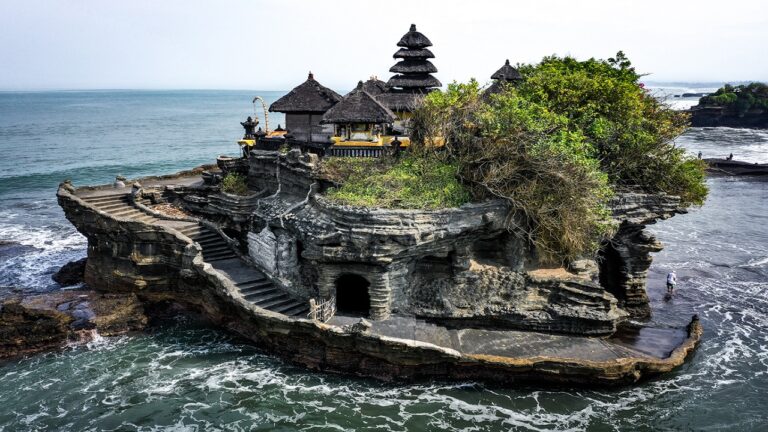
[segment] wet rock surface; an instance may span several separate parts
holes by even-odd
[[[616,297],[620,307],[628,312],[633,318],[647,318],[651,312],[646,288],[648,271],[652,262],[652,253],[661,251],[663,246],[652,233],[646,230],[646,226],[681,213],[685,213],[685,209],[681,208],[679,197],[660,194],[622,193],[617,195],[611,204],[614,218],[621,223],[614,237],[604,246],[598,261],[600,268],[599,279],[601,286]]]
[[[94,331],[100,336],[114,336],[144,329],[148,322],[143,305],[134,294],[100,293],[88,290],[66,290],[30,296],[23,298],[18,296],[7,298],[0,305],[0,358],[8,358],[43,351],[62,348],[68,343],[76,343],[87,342],[95,336]]]
[[[88,258],[82,258],[82,259],[70,262],[61,267],[52,277],[54,281],[65,287],[75,285],[84,282],[86,262]]]

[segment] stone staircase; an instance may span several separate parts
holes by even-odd
[[[290,316],[306,317],[309,312],[309,303],[294,296],[274,284],[259,270],[240,259],[225,239],[212,229],[195,222],[174,222],[173,228],[200,245],[204,260],[220,273],[230,279],[247,301],[264,309]],[[165,220],[152,216],[133,206],[128,193],[114,193],[105,195],[81,196],[83,200],[100,210],[114,216],[149,223],[164,224]]]

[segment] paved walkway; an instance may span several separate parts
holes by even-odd
[[[600,361],[631,357],[666,359],[687,337],[687,331],[680,329],[644,328],[623,328],[609,338],[585,337],[526,331],[477,329],[453,329],[414,318],[393,316],[383,321],[371,321],[372,326],[370,331],[383,336],[420,341],[456,350],[464,354],[478,354],[508,357],[553,357],[570,359]],[[360,318],[336,315],[327,324],[341,326],[357,323]]]

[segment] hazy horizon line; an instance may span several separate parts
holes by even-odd
[[[181,87],[177,88],[171,87],[127,87],[123,88],[117,87],[73,87],[69,88],[47,87],[41,87],[39,88],[0,88],[0,92],[5,93],[24,93],[47,92],[118,92],[123,91],[127,92],[134,91],[251,91],[274,92],[287,92],[292,89],[261,89],[237,87]],[[664,86],[693,85],[705,87],[719,87],[726,84],[737,85],[755,82],[767,82],[762,80],[735,80],[713,81],[695,81],[673,80],[669,81],[661,80],[657,81],[649,80],[642,83],[653,86]]]

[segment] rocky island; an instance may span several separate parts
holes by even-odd
[[[682,364],[701,338],[702,328],[695,316],[685,328],[663,328],[641,324],[651,314],[645,280],[654,253],[663,246],[645,227],[704,201],[703,164],[668,143],[687,126],[682,116],[666,109],[638,84],[639,76],[622,53],[608,60],[547,57],[539,64],[514,67],[507,60],[486,89],[474,81],[438,90],[429,39],[412,26],[398,43],[393,76],[387,83],[372,77],[344,97],[321,85],[312,75],[268,109],[286,114],[286,129],[256,131],[257,119],[243,121],[242,157],[218,157],[217,163],[166,176],[139,178],[96,187],[62,182],[56,196],[68,220],[88,239],[88,254],[82,276],[89,287],[132,310],[175,307],[197,312],[281,358],[314,369],[391,380],[433,378],[478,379],[500,383],[627,384],[671,370]],[[20,323],[29,311],[51,317],[52,341],[60,341],[76,316],[62,312],[84,309],[67,298],[41,305],[19,302],[4,305],[0,319]],[[564,84],[585,93],[570,100],[562,95]],[[131,320],[121,328],[140,328],[141,318]],[[586,93],[598,84],[612,91]]]
[[[747,85],[732,86],[727,84],[712,94],[700,98],[699,103],[690,110],[692,127],[715,127],[720,126],[740,128],[768,128],[768,84],[754,82]]]

